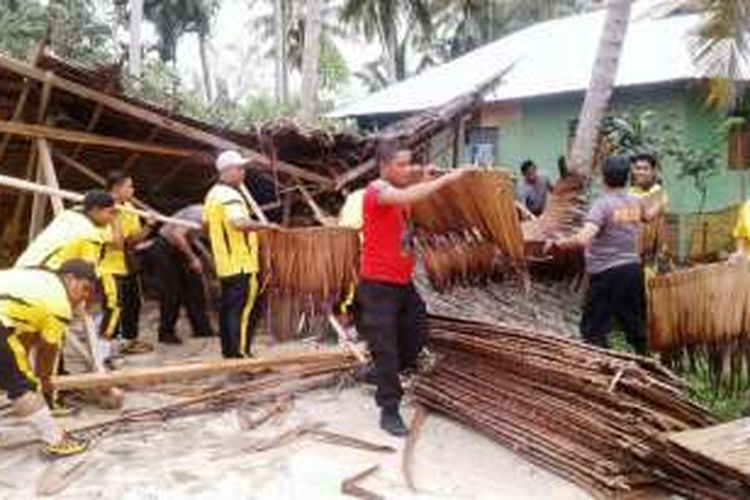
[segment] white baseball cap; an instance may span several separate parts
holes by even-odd
[[[243,157],[239,152],[232,150],[227,150],[218,155],[215,162],[215,166],[218,172],[222,172],[228,168],[235,167],[242,167],[247,166],[252,159]]]

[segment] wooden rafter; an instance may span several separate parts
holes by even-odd
[[[135,166],[138,161],[141,157],[141,153],[135,152],[129,156],[126,160],[123,165],[123,170],[129,173]],[[147,137],[143,142],[146,144],[150,143],[158,136],[160,129],[159,127],[153,127],[149,133]]]
[[[272,163],[268,157],[231,141],[149,110],[120,99],[53,74],[50,78],[51,84],[56,88],[103,105],[108,108],[162,128],[169,131],[220,150],[235,149],[253,160],[255,168],[266,169],[276,168],[285,174],[295,176],[314,183],[332,186],[334,182],[332,178],[315,173],[285,162],[279,161]],[[46,80],[45,72],[28,64],[0,54],[0,66],[27,78],[31,78],[42,82]]]
[[[106,179],[77,160],[60,152],[53,149],[52,154],[62,162],[90,179],[96,183],[103,187],[106,186]],[[152,212],[158,212],[156,210],[137,198],[133,198],[133,203],[137,206],[145,210]]]
[[[24,81],[22,89],[11,117],[10,116],[10,121],[19,121],[21,118],[33,84],[34,80],[27,77]],[[0,143],[0,163],[4,157],[7,146],[11,139],[11,134],[4,134],[2,140]],[[41,42],[37,47],[33,59],[33,65],[36,66],[44,51],[45,46],[45,42]]]
[[[147,144],[83,132],[51,127],[5,121],[0,121],[0,132],[5,132],[14,135],[37,138],[45,138],[49,140],[121,149],[163,156],[203,158],[207,162],[206,155],[203,151]]]
[[[88,132],[93,132],[97,125],[102,115],[105,107],[101,104],[97,104],[86,126],[85,131]],[[71,156],[75,160],[81,152],[84,146],[82,144],[78,144],[74,150]],[[104,88],[105,93],[109,91],[113,88],[113,80],[109,78]]]

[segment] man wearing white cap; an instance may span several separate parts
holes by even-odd
[[[215,164],[220,180],[209,190],[204,202],[204,221],[207,225],[213,255],[221,286],[220,329],[222,353],[225,358],[239,358],[251,355],[252,334],[260,317],[260,309],[256,300],[258,295],[259,249],[258,235],[255,231],[263,226],[251,219],[251,205],[241,189],[245,179],[245,169],[251,161],[235,151],[225,151],[218,156]]]

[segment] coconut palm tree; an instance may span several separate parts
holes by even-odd
[[[571,151],[570,160],[573,170],[583,177],[588,179],[591,175],[594,155],[598,144],[600,127],[613,91],[622,48],[629,24],[632,0],[610,0],[607,7],[606,14],[591,78],[580,113],[577,127]]]
[[[397,62],[399,55],[399,40],[404,38],[400,35],[412,26],[416,26],[429,38],[432,29],[431,14],[426,0],[346,0],[341,15],[343,21],[352,25],[370,41],[377,39],[381,45],[386,66],[386,74],[390,83],[394,82],[398,79],[397,68]]]
[[[306,0],[306,7],[302,69],[302,78],[300,98],[301,102],[300,117],[303,123],[312,124],[317,117],[318,107],[318,77],[321,46],[322,22],[322,8],[323,0]]]

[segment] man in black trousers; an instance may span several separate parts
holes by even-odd
[[[160,298],[160,318],[158,334],[159,342],[166,344],[181,344],[182,340],[175,334],[175,326],[182,306],[184,305],[195,337],[208,337],[214,335],[207,314],[204,262],[201,258],[201,253],[208,253],[200,239],[203,231],[173,224],[166,224],[162,226],[147,253],[153,272]],[[174,213],[172,217],[202,224],[202,205],[194,203]]]

